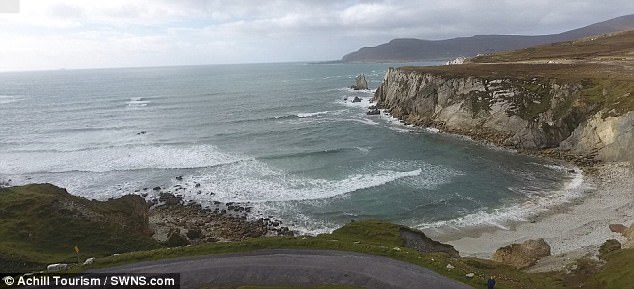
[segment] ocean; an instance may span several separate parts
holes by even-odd
[[[286,63],[282,64],[258,64],[50,71],[0,73],[0,181],[9,181],[15,185],[46,182],[67,188],[71,194],[102,200],[127,194],[155,193],[151,188],[160,186],[204,205],[214,201],[244,203],[253,207],[252,218],[273,216],[297,232],[313,234],[330,231],[352,220],[365,219],[382,219],[426,230],[458,229],[473,226],[507,227],[509,222],[526,220],[532,215],[562,204],[584,193],[583,175],[555,163],[474,142],[465,138],[431,130],[407,126],[385,114],[373,116],[365,115],[374,91],[381,82],[388,67],[400,64],[327,64]],[[370,91],[356,91],[349,88],[361,72],[369,79]],[[356,95],[362,102],[351,103]],[[175,185],[181,185],[184,189],[176,191]]]

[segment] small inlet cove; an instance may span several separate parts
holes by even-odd
[[[292,63],[280,64],[231,65],[1,73],[0,81],[0,180],[11,184],[48,183],[65,188],[73,195],[102,200],[132,193],[149,198],[168,192],[204,206],[217,202],[236,203],[249,208],[247,218],[276,218],[297,234],[316,234],[329,232],[353,220],[379,219],[410,226],[440,237],[477,228],[508,229],[516,222],[524,222],[583,195],[587,188],[581,170],[561,164],[485,145],[451,134],[404,125],[383,112],[378,115],[367,115],[375,90],[382,81],[388,67],[400,64],[340,64],[322,65]],[[350,89],[359,73],[368,79],[369,90]]]

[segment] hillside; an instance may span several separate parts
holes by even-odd
[[[400,62],[449,59],[461,56],[474,56],[478,54],[519,49],[543,44],[567,41],[589,36],[634,29],[634,13],[591,25],[557,34],[532,36],[518,35],[479,35],[468,37],[462,37],[443,40],[395,39],[387,43],[372,47],[365,47],[342,57],[341,62]]]
[[[75,246],[79,247],[82,262],[87,257],[107,255],[160,247],[151,237],[152,234],[148,226],[148,206],[143,198],[131,195],[102,202],[82,198],[71,195],[65,190],[48,184],[34,184],[25,186],[4,188],[0,189],[0,271],[10,272],[43,268],[49,263],[76,261]]]

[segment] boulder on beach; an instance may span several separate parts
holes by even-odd
[[[361,74],[356,77],[355,85],[351,86],[352,89],[357,90],[367,90],[368,88],[368,84],[364,74]]]
[[[493,260],[520,269],[530,267],[536,264],[539,259],[551,255],[551,248],[542,238],[535,240],[529,240],[521,244],[513,244],[497,249],[493,256]]]
[[[613,232],[621,234],[624,234],[625,232],[628,228],[622,224],[609,224],[609,229]]]

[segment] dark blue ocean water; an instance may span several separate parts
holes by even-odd
[[[267,64],[0,73],[0,180],[11,179],[13,184],[48,182],[65,187],[73,194],[100,199],[131,193],[146,187],[183,185],[186,189],[177,193],[204,204],[214,200],[252,203],[255,209],[254,216],[277,216],[298,231],[316,233],[330,230],[353,219],[380,218],[422,228],[445,226],[459,227],[480,224],[502,226],[507,220],[521,220],[529,214],[563,202],[576,193],[583,177],[567,173],[565,168],[537,159],[481,145],[459,137],[405,126],[386,115],[365,116],[370,99],[385,74],[388,64],[361,64],[319,65],[293,63],[289,64]],[[370,91],[354,91],[348,88],[360,72],[369,77]],[[363,98],[362,103],[350,103],[354,95]]]

